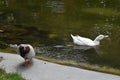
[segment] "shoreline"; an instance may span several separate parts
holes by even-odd
[[[63,80],[80,80],[78,79],[85,80],[89,80],[87,79],[92,80],[120,80],[120,76],[115,75],[111,74],[109,74],[98,72],[87,70],[79,68],[78,68],[71,66],[67,66],[53,63],[41,60],[35,59],[33,59],[33,65],[30,67],[25,67],[21,65],[24,63],[24,59],[19,56],[19,55],[7,53],[1,53],[0,51],[0,56],[3,56],[4,60],[0,62],[0,68],[5,69],[5,70],[7,73],[16,72],[22,75],[22,77],[23,77],[28,80],[28,79],[33,80],[56,80],[54,79]]]
[[[35,58],[41,60],[51,62],[57,64],[68,66],[75,67],[77,68],[89,70],[99,72],[105,73],[112,74],[120,76],[120,70],[119,69],[111,68],[113,67],[104,66],[100,66],[100,67],[95,65],[84,63],[78,63],[74,61],[70,60],[67,60],[55,59],[43,56],[35,56]],[[11,51],[13,53],[8,53],[10,54],[17,54]],[[0,60],[0,62],[2,58],[3,60],[3,57],[0,56],[1,57]],[[6,53],[8,52],[0,52],[1,53]]]
[[[68,66],[70,66],[79,68],[93,71],[105,73],[112,74],[120,76],[120,70],[119,69],[111,68],[113,67],[104,66],[100,67],[95,65],[84,63],[78,63],[74,61],[70,60],[65,60],[57,59],[47,58],[49,57],[36,56],[35,58],[46,61],[54,63],[63,65]]]

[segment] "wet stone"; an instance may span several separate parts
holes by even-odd
[[[0,62],[4,59],[1,55],[0,57]]]

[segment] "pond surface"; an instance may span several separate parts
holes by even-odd
[[[0,33],[1,37],[0,39],[0,43],[4,43],[8,44],[13,43],[28,43],[33,44],[38,55],[40,55],[52,58],[59,59],[68,60],[72,60],[77,62],[81,62],[88,63],[100,66],[109,66],[111,67],[120,69],[120,57],[119,59],[120,53],[120,4],[119,6],[120,2],[119,0],[88,0],[32,0],[34,1],[26,0],[1,0],[0,3],[0,23],[1,29],[5,31],[4,33]],[[109,38],[102,40],[100,45],[94,48],[79,46],[74,45],[70,36],[70,34],[77,35],[90,38],[94,40],[97,35],[101,34],[105,34],[109,35]]]

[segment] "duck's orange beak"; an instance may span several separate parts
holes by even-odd
[[[110,36],[108,35],[104,35],[104,38],[108,38]]]

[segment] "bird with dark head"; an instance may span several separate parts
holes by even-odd
[[[35,52],[32,46],[28,44],[19,44],[21,45],[17,46],[17,50],[18,54],[21,54],[19,55],[25,59],[24,67],[25,66],[31,66],[31,62],[33,57],[35,56]]]
[[[19,49],[20,55],[24,58],[25,57],[28,52],[29,54],[30,49],[29,46],[23,47],[25,46],[20,46]]]

